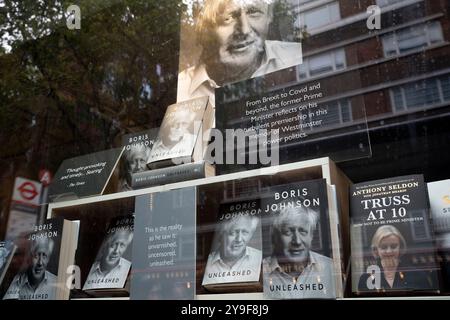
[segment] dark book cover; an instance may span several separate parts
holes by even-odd
[[[215,172],[214,167],[205,161],[199,161],[201,162],[188,163],[170,167],[151,170],[135,173],[132,176],[132,186],[134,189],[166,184],[197,179],[214,176]]]
[[[19,248],[24,251],[24,257],[22,265],[16,270],[12,270],[15,274],[2,299],[37,300],[53,300],[57,298],[58,276],[59,272],[63,273],[66,270],[59,270],[60,258],[62,252],[61,247],[62,244],[64,219],[54,218],[46,221],[42,224],[35,225],[32,232],[26,238],[22,248]]]
[[[145,172],[147,169],[147,163],[149,160],[150,153],[156,140],[158,129],[154,128],[142,132],[126,134],[122,138],[122,147],[124,147],[124,151],[120,160],[119,171],[119,175],[118,192],[123,191],[133,190],[132,181],[132,175],[138,173]]]
[[[124,216],[114,217],[110,222],[106,231],[104,239],[99,249],[95,260],[92,265],[88,276],[82,289],[95,294],[95,292],[113,291],[119,289],[127,291],[125,287],[128,275],[131,268],[131,252],[134,229],[134,215],[130,214]]]
[[[103,194],[114,171],[118,164],[124,148],[117,148],[102,151],[81,156],[64,160],[58,169],[53,180],[49,186],[49,198],[51,202],[68,200],[91,196],[99,195]]]
[[[286,299],[333,298],[337,297],[336,286],[338,279],[334,259],[341,259],[337,256],[333,258],[333,244],[330,227],[330,219],[328,207],[327,187],[325,180],[313,180],[270,187],[262,196],[263,241],[264,257],[263,262],[264,294],[267,298],[278,299]]]
[[[133,242],[133,266],[131,274],[130,300],[179,300],[194,299],[195,287],[195,270],[196,200],[196,189],[192,187],[144,195],[136,196],[135,209],[136,214],[135,225],[135,238]]]
[[[434,236],[430,218],[426,186],[422,175],[411,175],[361,183],[353,185],[350,190],[351,223],[352,291],[357,294],[410,294],[415,292],[432,291],[439,291]]]
[[[208,257],[203,277],[202,285],[211,290],[229,287],[246,287],[251,286],[260,287],[260,279],[262,256],[262,242],[260,218],[261,211],[259,199],[245,201],[222,203],[219,210],[214,238],[210,253]]]

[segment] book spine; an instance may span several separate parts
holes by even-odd
[[[132,175],[132,188],[134,189],[166,184],[195,179],[204,178],[205,176],[205,163],[203,162],[201,163],[191,163],[182,165],[159,169],[151,170],[143,172],[136,173]]]

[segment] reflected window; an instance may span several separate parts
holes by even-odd
[[[295,24],[297,27],[302,28],[306,27],[308,31],[325,26],[338,21],[341,18],[340,15],[339,3],[336,1],[323,6],[322,6],[302,12],[300,12],[299,16]]]
[[[299,75],[300,79],[304,79],[345,69],[346,68],[346,64],[345,49],[339,49],[324,53],[315,55],[309,57],[305,57],[303,64],[299,66]]]
[[[431,23],[418,25],[395,31],[384,36],[382,39],[385,57],[388,57],[410,52],[428,47],[437,43],[443,42],[443,35],[440,23],[436,21]]]
[[[403,0],[377,0],[377,5],[381,7],[382,7],[395,4],[398,3],[405,1]]]
[[[399,112],[417,108],[431,108],[450,100],[450,74],[445,75],[445,76],[427,79],[396,87],[390,90],[394,111]]]
[[[343,124],[351,122],[353,119],[351,107],[351,103],[349,99],[341,99],[343,100],[333,101],[321,104],[321,109],[326,111],[326,115],[322,115],[320,119],[323,119],[323,124],[322,128],[328,126],[334,126]]]

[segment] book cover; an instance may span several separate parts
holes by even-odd
[[[130,300],[192,300],[195,296],[195,268],[196,264],[195,255],[196,219],[196,187],[185,188],[137,196],[135,204],[136,217],[135,238],[133,242],[133,265],[131,277]]]
[[[427,183],[428,189],[428,193],[430,204],[431,214],[435,232],[438,233],[450,233],[450,179],[439,181]]]
[[[431,212],[432,220],[435,232],[439,263],[442,273],[443,292],[450,292],[450,179],[445,180],[427,183]]]
[[[106,231],[105,236],[97,254],[96,258],[91,267],[87,278],[83,286],[83,290],[95,291],[116,291],[121,290],[128,291],[125,287],[126,282],[131,266],[131,247],[134,231],[134,214],[116,217],[111,220]]]
[[[118,148],[101,151],[85,155],[64,160],[58,169],[53,180],[49,186],[48,195],[50,202],[62,201],[103,194],[123,153],[124,148]]]
[[[209,137],[204,137],[205,131],[211,128],[213,119],[212,108],[207,97],[203,97],[171,105],[167,109],[158,134],[158,137],[151,151],[148,163],[149,167],[154,168],[160,163],[165,163],[163,166],[203,160],[203,157]]]
[[[59,218],[53,218],[45,221],[43,224],[34,225],[33,232],[28,235],[25,245],[26,256],[23,265],[18,271],[9,285],[3,299],[36,300],[53,300],[57,299],[68,298],[69,289],[66,285],[67,276],[66,272],[68,265],[73,265],[76,246],[73,242],[77,235],[78,231],[76,223]]]
[[[0,241],[0,284],[1,284],[8,268],[11,262],[17,247],[12,241]]]
[[[439,287],[437,272],[436,255],[433,230],[431,226],[426,186],[422,175],[411,175],[361,183],[353,185],[350,190],[351,225],[352,289],[356,294],[373,294],[400,293],[405,294],[424,291],[438,291]]]
[[[336,282],[341,280],[336,275],[341,274],[335,269],[336,261],[339,266],[339,254],[333,255],[333,245],[339,246],[332,241],[328,206],[327,187],[325,180],[314,180],[269,187],[268,191],[263,194],[262,204],[263,224],[263,240],[264,258],[263,262],[264,292],[265,297],[273,299],[285,299],[334,298],[338,295],[336,291]]]
[[[260,276],[262,257],[262,244],[260,218],[261,209],[259,199],[251,200],[227,203],[221,204],[216,225],[216,229],[213,242],[210,253],[208,257],[203,277],[202,285],[211,290],[230,287],[244,287],[253,286],[260,287]]]
[[[124,147],[124,151],[120,160],[119,171],[119,177],[118,192],[123,191],[133,190],[132,181],[132,175],[138,173],[147,171],[147,163],[149,159],[150,153],[156,140],[158,129],[150,129],[142,132],[126,134],[122,138],[122,146]]]

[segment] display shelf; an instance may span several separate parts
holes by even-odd
[[[147,194],[161,192],[188,187],[204,185],[234,180],[238,180],[258,176],[264,176],[278,174],[298,174],[303,177],[312,179],[325,178],[328,184],[338,184],[342,193],[346,192],[344,187],[350,182],[329,157],[315,159],[282,165],[223,175],[169,184],[136,190],[98,196],[88,197],[79,199],[50,203],[47,212],[47,218],[57,215],[60,209],[68,208],[96,202],[127,198]]]
[[[72,220],[81,220],[80,236],[78,245],[83,254],[77,253],[77,263],[80,267],[82,280],[86,278],[86,273],[96,252],[95,247],[101,240],[99,229],[111,218],[120,212],[133,210],[135,196],[151,194],[189,187],[199,187],[213,190],[210,196],[216,198],[213,194],[218,190],[225,189],[231,186],[233,190],[244,181],[266,181],[277,183],[306,180],[325,179],[328,184],[336,186],[342,214],[340,224],[348,227],[348,206],[347,201],[348,197],[347,190],[351,182],[329,157],[298,162],[277,166],[187,181],[131,191],[52,203],[48,207],[47,217],[62,217]],[[201,282],[197,279],[197,286],[196,299],[202,300],[219,299],[235,299],[239,300],[250,299],[263,299],[263,292],[223,293],[211,293],[201,289]],[[344,227],[342,231],[343,237],[348,237],[348,230]],[[348,261],[346,253],[344,261]],[[216,215],[211,212],[211,218]],[[197,216],[197,226],[199,221]],[[114,297],[109,299],[118,299]],[[197,260],[199,256],[197,252]]]

